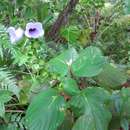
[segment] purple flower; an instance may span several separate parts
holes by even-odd
[[[44,31],[41,23],[39,22],[31,22],[26,25],[25,35],[29,38],[35,38],[33,39],[41,37],[44,35]]]
[[[11,43],[13,43],[13,44],[17,42],[22,38],[24,33],[23,29],[20,28],[16,29],[13,27],[9,27],[7,30],[7,31],[9,34]]]

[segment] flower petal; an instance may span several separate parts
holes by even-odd
[[[38,38],[43,36],[44,35],[44,31],[42,25],[42,23],[38,22],[29,22],[31,23],[27,23],[26,27],[25,34],[28,38]]]
[[[7,30],[7,31],[9,34],[11,43],[13,43],[13,44],[19,41],[23,36],[24,32],[22,28],[19,28],[15,30],[15,28],[13,27],[9,27]]]

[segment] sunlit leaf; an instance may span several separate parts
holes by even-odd
[[[88,47],[80,53],[79,57],[77,58],[79,59],[75,59],[77,60],[73,63],[72,68],[75,75],[81,77],[92,77],[98,75],[103,69],[103,67],[106,62],[105,57],[104,57],[99,49],[99,48],[93,46],[89,46],[91,47]]]
[[[64,76],[65,75],[68,73],[69,69],[68,66],[69,68],[69,64],[71,67],[71,64],[75,61],[78,56],[78,55],[75,49],[73,48],[69,48],[71,49],[67,50],[55,58],[51,60],[50,61],[49,63],[50,71],[55,72]]]

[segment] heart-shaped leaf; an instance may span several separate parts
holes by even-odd
[[[105,102],[108,101],[109,97],[109,93],[103,89],[101,88],[88,88],[82,92],[78,95],[73,97],[70,102],[71,106],[75,108],[77,108],[81,111],[82,115],[79,117],[74,125],[72,130],[108,130],[108,125],[110,121],[111,117],[111,115],[109,111],[105,106]]]
[[[51,60],[50,61],[49,63],[50,71],[55,72],[63,76],[67,74],[69,70],[68,66],[72,66],[70,65],[75,61],[78,56],[78,55],[75,49],[73,48],[69,48],[71,49],[67,50],[55,58]]]
[[[91,46],[89,48],[88,46],[85,50],[84,49],[81,53],[74,63],[73,62],[72,68],[73,72],[76,76],[83,77],[92,77],[97,75],[102,71],[103,67],[106,62],[105,58],[102,54],[100,50],[97,47]]]

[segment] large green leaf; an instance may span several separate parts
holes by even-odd
[[[56,130],[59,125],[63,122],[64,118],[64,116],[65,102],[63,97],[58,95],[57,91],[56,91],[53,89],[49,89],[47,90],[42,92],[34,98],[34,99],[30,105],[27,111],[26,115],[26,119],[29,130]]]
[[[91,46],[89,47],[88,47],[84,50],[82,51],[77,60],[73,63],[72,67],[74,74],[80,77],[92,77],[98,75],[102,70],[106,60],[105,61],[105,57],[103,57],[101,52],[97,47]]]
[[[5,113],[5,110],[4,103],[9,102],[7,101],[11,100],[12,96],[11,98],[11,93],[8,91],[4,90],[0,90],[0,117],[3,117]]]
[[[127,78],[125,74],[121,71],[117,67],[110,64],[106,64],[108,65],[105,65],[103,71],[99,74],[97,80],[98,78],[99,83],[103,86],[109,87],[114,89],[115,87],[115,89],[119,86],[120,86],[126,82],[127,80]]]
[[[75,95],[79,93],[80,91],[76,82],[76,81],[70,78],[66,78],[63,82],[63,87],[65,92],[70,95]]]
[[[69,48],[71,49],[67,50],[55,58],[51,60],[50,59],[49,66],[51,71],[54,72],[55,72],[62,75],[63,76],[67,74],[69,70],[68,66],[72,64],[73,62],[74,61],[75,61],[78,56],[78,55],[75,49],[73,48]]]
[[[87,89],[82,91],[78,96],[74,96],[71,100],[70,103],[72,107],[77,108],[80,110],[81,110],[82,115],[79,117],[73,127],[73,130],[106,130],[108,129],[108,125],[111,118],[111,115],[107,108],[105,106],[105,102],[109,100],[109,96],[110,97],[108,92],[101,88],[87,88]]]

